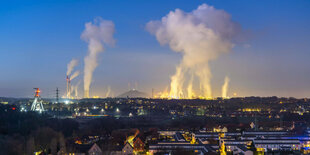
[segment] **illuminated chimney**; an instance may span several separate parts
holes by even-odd
[[[66,97],[69,98],[69,81],[70,81],[68,76],[67,74],[66,81],[67,86],[66,89]]]
[[[68,84],[69,82],[68,86],[69,84],[68,93],[68,98],[71,98],[71,81],[70,78]]]

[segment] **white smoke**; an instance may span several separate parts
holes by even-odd
[[[88,54],[84,59],[85,66],[84,67],[84,92],[85,97],[89,97],[89,90],[92,79],[93,73],[98,64],[97,61],[98,54],[104,50],[103,48],[103,44],[114,45],[115,43],[115,39],[114,41],[113,35],[115,31],[114,24],[112,21],[103,20],[102,18],[96,18],[93,22],[89,22],[85,24],[85,30],[83,31],[81,35],[81,39],[82,39],[88,43]]]
[[[76,84],[71,86],[71,90],[70,94],[73,94],[74,92],[74,98],[78,98],[78,89],[81,82],[82,81],[78,81],[78,83]]]
[[[174,98],[183,97],[191,98],[193,95],[192,85],[193,80],[191,80],[194,75],[198,78],[201,89],[202,96],[208,98],[212,97],[211,85],[210,81],[212,76],[209,66],[209,61],[214,60],[220,55],[229,52],[233,47],[232,39],[239,30],[239,25],[231,21],[231,16],[223,10],[218,10],[213,7],[206,4],[201,4],[197,9],[187,13],[179,9],[170,12],[159,21],[151,21],[147,23],[146,28],[151,34],[155,35],[160,44],[164,45],[168,44],[173,51],[181,53],[183,57],[181,63],[177,66],[175,75],[171,76],[170,97]],[[183,93],[185,81],[188,84],[187,89],[187,95]],[[187,79],[189,76],[190,80]]]
[[[105,97],[108,98],[106,97],[111,97],[111,88],[112,87],[108,86],[107,91]]]
[[[226,76],[224,82],[224,83],[222,87],[222,98],[228,98],[228,93],[229,83],[230,81],[229,77]]]
[[[70,81],[71,81],[75,78],[80,74],[80,71],[75,71],[70,77]]]
[[[70,95],[74,92],[75,86],[76,85],[71,85],[70,94]]]
[[[69,76],[73,70],[76,65],[78,64],[78,60],[76,59],[72,59],[69,63],[68,65],[67,63],[67,76]]]
[[[76,99],[77,97],[78,99],[78,89],[81,82],[80,80],[75,86],[74,89]]]

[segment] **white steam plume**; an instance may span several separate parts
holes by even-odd
[[[224,83],[222,87],[222,98],[228,98],[228,93],[229,83],[230,81],[229,77],[226,76],[224,82]]]
[[[75,86],[74,89],[76,99],[77,97],[78,99],[78,89],[81,82],[80,80]]]
[[[76,65],[78,64],[78,60],[76,59],[72,59],[68,65],[67,63],[67,76],[69,76],[73,70]]]
[[[212,76],[209,66],[209,61],[214,60],[220,55],[228,52],[233,48],[232,37],[234,37],[239,30],[239,25],[231,21],[231,16],[223,10],[218,10],[213,7],[206,4],[201,4],[197,9],[190,12],[185,12],[179,9],[170,12],[160,20],[147,23],[146,28],[151,34],[155,35],[161,45],[169,45],[173,51],[181,53],[183,57],[181,63],[177,66],[175,75],[171,76],[170,93],[170,97],[176,98],[183,97],[191,98],[194,95],[192,89],[192,82],[190,79],[188,86],[187,94],[183,93],[185,81],[189,81],[186,78],[194,76],[198,77],[200,88],[201,86],[201,92],[203,97],[208,98],[212,97],[211,85],[210,81]]]
[[[77,77],[80,73],[80,71],[75,71],[70,77],[70,81]]]
[[[114,24],[112,21],[103,20],[102,18],[96,18],[93,22],[89,22],[85,24],[85,29],[82,33],[81,35],[81,39],[82,39],[88,43],[88,54],[84,59],[85,66],[84,67],[84,97],[88,98],[89,96],[89,90],[92,79],[93,73],[98,64],[97,61],[98,54],[104,50],[103,48],[103,44],[114,45],[115,43],[115,39],[114,41],[113,35],[115,31]]]
[[[112,97],[110,96],[111,94],[111,88],[112,87],[108,86],[107,91],[105,97],[107,98],[108,97]]]
[[[75,96],[73,97],[78,98],[78,89],[81,82],[80,80],[76,85],[72,85],[71,87],[71,91],[70,94],[73,94],[73,92]]]
[[[70,94],[70,95],[74,92],[75,86],[76,85],[71,85]]]

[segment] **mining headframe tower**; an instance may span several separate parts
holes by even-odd
[[[42,101],[39,94],[40,92],[39,88],[33,88],[35,89],[35,93],[34,100],[31,107],[31,111],[36,111],[42,113],[44,111],[44,107],[43,106]]]

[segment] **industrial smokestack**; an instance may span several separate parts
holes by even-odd
[[[228,89],[230,80],[229,77],[226,76],[224,82],[223,86],[222,87],[222,98],[228,98]]]
[[[67,85],[66,90],[66,97],[69,98],[69,90],[70,92],[69,87],[69,82],[70,80],[68,76],[66,78],[66,87]]]
[[[71,80],[69,78],[68,83],[69,88],[68,91],[68,98],[71,98]]]
[[[233,48],[232,38],[239,32],[239,25],[232,21],[231,20],[231,16],[223,10],[218,10],[213,7],[206,4],[201,4],[197,9],[190,12],[185,12],[179,9],[170,12],[160,20],[147,22],[146,28],[151,34],[155,35],[158,41],[162,45],[169,45],[172,50],[176,52],[181,53],[183,57],[181,63],[176,68],[176,73],[171,77],[170,92],[170,97],[175,98],[183,98],[181,97],[191,98],[194,94],[192,87],[193,81],[186,79],[195,76],[198,78],[203,98],[212,98],[211,81],[212,75],[209,66],[209,61],[214,60],[222,54],[227,53]],[[185,81],[188,81],[187,94],[183,93]]]
[[[93,22],[89,22],[85,24],[85,29],[82,33],[81,35],[81,39],[82,39],[88,43],[88,54],[84,59],[85,66],[84,67],[84,96],[85,98],[89,98],[89,94],[90,86],[92,79],[93,73],[95,69],[98,65],[97,60],[98,54],[104,50],[103,48],[103,44],[114,45],[115,43],[115,39],[114,41],[113,35],[115,31],[114,24],[112,21],[103,20],[102,18],[96,18]]]
[[[70,76],[75,67],[76,65],[77,67],[78,61],[77,59],[72,59],[67,65],[66,81],[67,87],[66,92],[66,96],[67,98],[71,98],[71,80],[78,76],[79,75],[79,71],[77,71],[71,76]]]

